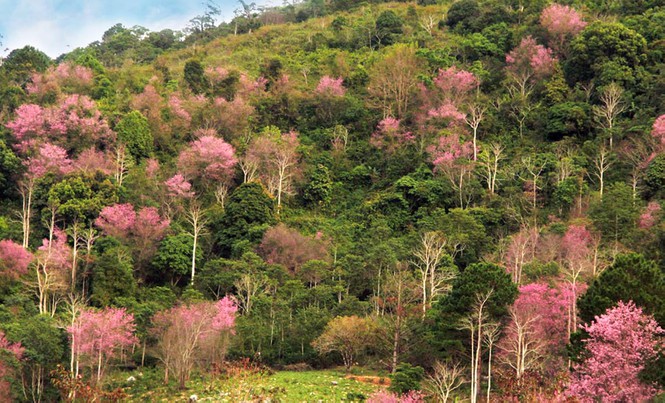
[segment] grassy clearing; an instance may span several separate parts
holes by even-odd
[[[133,382],[127,382],[128,373],[123,373],[123,379],[117,378],[114,386],[123,387],[130,396],[130,402],[169,402],[188,401],[190,395],[196,394],[200,402],[227,402],[262,401],[269,399],[273,402],[342,402],[359,401],[381,387],[345,378],[345,373],[327,369],[326,371],[305,371],[301,372],[279,371],[271,375],[263,374],[248,374],[225,379],[221,377],[212,379],[206,376],[193,376],[188,385],[188,389],[183,391],[177,389],[175,384],[164,385],[161,381],[162,372],[158,371],[132,374],[137,380]]]

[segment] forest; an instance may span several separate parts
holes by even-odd
[[[665,6],[661,0],[421,0],[413,1],[291,0],[281,6],[260,8],[242,1],[234,20],[218,23],[219,11],[212,2],[181,31],[114,25],[97,41],[53,59],[32,46],[15,49],[0,60],[0,402],[200,401],[535,402],[610,402],[665,401],[665,211]],[[293,390],[320,381],[321,391],[297,396]]]

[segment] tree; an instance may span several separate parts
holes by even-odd
[[[0,393],[8,399],[12,396],[10,380],[11,378],[12,366],[16,364],[17,361],[22,359],[25,351],[20,342],[18,343],[12,343],[7,340],[3,331],[0,331]]]
[[[591,283],[586,293],[580,297],[578,304],[579,308],[579,316],[583,323],[590,323],[593,319],[612,307],[619,301],[625,301],[632,300],[648,314],[653,315],[659,323],[665,323],[665,275],[655,262],[647,259],[642,255],[631,253],[617,255],[613,264],[599,275],[600,276]]]
[[[612,82],[603,89],[600,96],[601,105],[593,107],[594,116],[601,126],[609,135],[609,144],[610,150],[613,146],[614,131],[615,121],[618,116],[626,110],[626,106],[622,103],[622,97],[624,92],[623,88],[616,83]]]
[[[400,17],[399,17],[391,10],[385,10],[376,18],[376,31],[373,39],[376,41],[377,47],[392,45],[395,41],[395,38],[402,33],[402,27],[403,23]]]
[[[510,309],[510,320],[500,341],[497,346],[500,352],[500,358],[508,367],[515,371],[515,377],[520,384],[524,375],[531,371],[542,369],[548,370],[563,366],[562,357],[563,350],[568,340],[567,330],[567,318],[570,302],[569,287],[562,285],[552,287],[542,283],[532,283],[519,287],[520,294]]]
[[[335,79],[329,76],[325,75],[320,80],[316,88],[316,92],[322,96],[341,97],[345,96],[346,90],[343,86],[343,78],[340,77]]]
[[[209,89],[209,84],[205,76],[204,68],[200,62],[196,60],[190,60],[185,63],[184,70],[184,79],[187,84],[192,92],[197,95],[205,93]]]
[[[433,394],[438,399],[444,403],[448,402],[453,392],[461,387],[465,382],[464,373],[466,369],[460,364],[456,362],[447,362],[443,363],[437,360],[434,365],[432,373],[427,376],[426,390]]]
[[[165,367],[165,380],[167,383],[171,372],[176,378],[180,388],[185,388],[194,365],[198,359],[209,359],[216,354],[214,347],[219,347],[219,340],[234,329],[237,307],[235,303],[230,297],[226,297],[216,302],[202,302],[194,304],[177,306],[168,310],[158,312],[153,319],[158,340],[157,346],[158,356]]]
[[[373,342],[375,326],[371,318],[362,318],[354,315],[352,316],[340,316],[333,319],[327,324],[323,333],[312,342],[312,346],[321,354],[326,354],[332,352],[338,352],[341,354],[347,373],[356,361],[357,356],[364,352]]]
[[[521,41],[519,46],[512,50],[506,57],[506,70],[508,78],[514,83],[522,100],[526,100],[532,89],[532,83],[548,76],[552,73],[557,60],[552,55],[552,51],[544,46],[538,44],[532,36],[527,36]]]
[[[15,278],[28,272],[28,268],[34,257],[32,254],[20,245],[10,240],[0,240],[0,272],[4,276],[11,278]]]
[[[579,291],[581,276],[586,272],[588,272],[592,263],[590,245],[592,238],[590,232],[583,226],[571,225],[563,237],[561,243],[561,247],[565,264],[567,281],[570,283],[570,289],[572,293],[571,303],[568,318],[568,337],[578,328],[577,323],[578,312],[577,311],[577,299]]]
[[[554,3],[543,9],[540,18],[540,23],[547,31],[551,38],[551,46],[561,54],[565,53],[564,45],[565,41],[570,39],[582,31],[587,24],[579,13],[572,7]]]
[[[118,122],[115,128],[118,136],[118,140],[126,147],[128,152],[139,162],[143,159],[151,156],[153,149],[153,138],[147,118],[138,111],[131,111]]]
[[[405,118],[418,83],[417,76],[420,70],[420,64],[414,47],[400,44],[392,47],[385,57],[372,66],[370,77],[369,93],[378,100],[378,107],[382,110],[383,118],[390,116],[400,119]]]
[[[410,131],[400,130],[400,120],[394,118],[389,116],[380,121],[376,131],[371,135],[370,143],[374,146],[389,153],[393,153],[403,147],[410,143],[412,143],[415,138]]]
[[[267,262],[271,264],[280,264],[284,266],[293,273],[299,272],[303,265],[307,262],[313,260],[328,260],[327,246],[323,239],[304,236],[294,229],[289,228],[281,222],[280,224],[267,230],[258,248],[258,252],[263,258]]]
[[[472,143],[461,140],[458,132],[453,132],[452,134],[439,137],[437,144],[431,146],[427,149],[434,167],[434,173],[442,172],[456,189],[458,194],[459,207],[463,209],[470,203],[469,196],[466,197],[464,190],[473,168],[473,164],[471,158],[473,154]]]
[[[191,178],[200,178],[204,180],[204,183],[228,182],[233,176],[233,169],[238,161],[235,156],[235,151],[233,147],[222,139],[214,136],[207,130],[200,130],[196,132],[202,137],[190,143],[188,147],[179,154],[178,161],[178,167],[185,176]]]
[[[125,348],[129,347],[138,341],[134,335],[135,326],[133,315],[126,312],[124,308],[106,308],[100,311],[95,311],[88,309],[82,311],[72,326],[67,328],[71,341],[71,347],[75,355],[75,366],[72,370],[76,377],[79,372],[79,365],[81,361],[92,369],[96,368],[96,383],[101,382],[104,367],[108,362],[108,360],[116,355]]]
[[[631,83],[635,80],[635,69],[646,61],[646,40],[638,33],[617,22],[596,21],[587,26],[571,43],[570,55],[565,66],[568,80],[573,81],[587,81],[595,78],[599,86],[609,84],[613,81]],[[620,74],[612,73],[612,70],[620,71]]]
[[[456,276],[456,269],[446,253],[447,241],[441,233],[431,232],[427,232],[421,235],[420,242],[417,248],[413,253],[416,259],[415,264],[419,269],[421,278],[422,306],[423,319],[425,318],[426,312],[439,295],[443,295],[450,291],[452,281]],[[456,252],[456,245],[451,248]]]
[[[280,133],[278,129],[270,127],[266,129],[264,134],[251,142],[249,154],[254,154],[260,163],[259,168],[261,178],[268,189],[277,199],[277,206],[278,212],[281,207],[282,197],[283,193],[290,193],[294,178],[297,172],[297,165],[300,157],[298,150],[300,143],[297,132]]]
[[[647,401],[659,392],[653,385],[645,384],[637,377],[645,367],[646,362],[655,357],[660,347],[660,336],[665,332],[658,324],[651,315],[644,314],[642,309],[630,301],[626,303],[619,301],[617,306],[609,309],[590,324],[582,327],[590,335],[585,344],[588,356],[582,364],[576,366],[574,375],[568,393],[586,403],[599,400],[610,402],[633,401]]]

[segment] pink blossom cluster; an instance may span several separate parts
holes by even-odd
[[[552,73],[557,60],[552,54],[552,50],[538,44],[533,37],[527,36],[521,41],[519,46],[514,49],[506,56],[507,68],[510,73],[519,76],[528,76],[535,79],[544,77]]]
[[[237,161],[234,148],[222,139],[207,133],[189,144],[189,147],[182,151],[178,158],[178,167],[187,177],[203,177],[204,179],[217,181],[230,179]]]
[[[639,228],[644,229],[648,229],[653,227],[657,221],[658,215],[661,211],[661,207],[659,203],[655,201],[651,201],[646,207],[643,213],[641,214],[638,222]]]
[[[98,357],[110,358],[117,354],[121,349],[129,347],[139,341],[134,335],[135,329],[134,316],[126,312],[125,308],[105,308],[102,310],[84,309],[75,321],[73,325],[68,327],[66,331],[70,334],[72,348],[77,356],[86,356],[92,361],[97,362]]]
[[[316,92],[321,95],[325,95],[337,97],[341,97],[345,95],[346,91],[343,85],[343,78],[333,78],[329,76],[325,75],[320,80],[316,88]]]
[[[651,134],[661,145],[665,146],[665,115],[660,115],[655,121],[653,125]]]
[[[568,35],[573,36],[582,31],[587,24],[582,18],[582,16],[573,8],[569,6],[553,3],[542,11],[540,18],[540,23],[548,32],[550,34],[558,38],[568,36]]]
[[[45,238],[42,242],[42,245],[38,248],[37,255],[40,261],[47,267],[63,270],[70,267],[72,251],[67,242],[67,234],[61,229],[57,227],[53,229],[53,235],[52,239]]]
[[[134,237],[143,240],[148,239],[156,241],[162,238],[165,234],[170,224],[169,220],[161,217],[155,207],[145,207],[141,209],[136,213],[132,204],[117,204],[103,208],[99,216],[95,221],[95,225],[103,230],[108,235],[123,239]]]
[[[439,137],[437,144],[428,147],[428,151],[430,155],[436,171],[438,171],[452,166],[462,159],[469,159],[473,154],[473,148],[471,142],[467,142],[461,141],[459,134],[454,132],[449,135]]]
[[[166,181],[164,183],[167,189],[169,196],[174,197],[186,199],[191,198],[196,194],[191,190],[192,186],[191,183],[187,181],[183,175],[178,173]]]
[[[43,96],[51,92],[59,92],[60,88],[64,86],[68,86],[80,89],[92,85],[93,81],[93,74],[92,70],[86,67],[72,64],[73,63],[65,62],[54,67],[50,67],[45,73],[36,73],[32,75],[31,82],[26,85],[27,94]]]
[[[19,244],[11,240],[0,240],[0,273],[5,276],[12,278],[14,278],[27,273],[28,266],[34,258],[33,255]]]
[[[665,332],[658,324],[651,315],[647,315],[631,301],[627,303],[620,301],[616,307],[608,309],[605,314],[596,317],[592,323],[581,327],[590,335],[585,344],[588,356],[584,362],[576,366],[568,394],[582,402],[593,402],[597,401],[610,402],[648,401],[659,391],[653,386],[642,382],[639,377],[647,361],[655,357],[661,345],[661,337]]]
[[[382,389],[375,392],[368,397],[367,403],[422,403],[425,401],[422,393],[418,391],[410,391],[401,396],[392,393],[384,389]]]
[[[193,331],[200,329],[199,339],[203,341],[207,339],[226,331],[234,332],[235,320],[236,313],[238,308],[234,300],[227,296],[216,302],[201,302],[187,305],[183,304],[164,311],[161,311],[154,315],[153,321],[157,328],[165,329],[179,327]]]

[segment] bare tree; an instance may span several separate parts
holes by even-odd
[[[369,91],[378,101],[378,105],[383,110],[383,118],[393,116],[399,119],[404,117],[413,98],[413,93],[417,88],[419,81],[417,77],[421,67],[416,55],[416,50],[413,46],[405,45],[399,45],[394,48],[392,52],[383,59],[379,61],[372,67]]]
[[[498,143],[491,143],[485,151],[480,153],[479,158],[479,165],[483,168],[480,174],[486,181],[488,189],[491,195],[494,195],[497,189],[499,166],[500,161],[504,160],[503,153],[505,148]]]
[[[191,284],[194,285],[194,280],[196,268],[196,256],[197,246],[199,238],[205,230],[205,226],[207,223],[207,219],[205,216],[205,210],[202,209],[198,203],[192,201],[186,213],[186,218],[192,228],[189,234],[193,238],[193,242],[191,266]]]
[[[426,390],[436,397],[437,401],[440,401],[444,403],[448,402],[453,392],[461,387],[465,383],[464,372],[467,370],[458,362],[450,362],[442,363],[438,361],[434,364],[433,373],[427,376]]]
[[[472,312],[462,320],[459,327],[463,330],[467,330],[470,332],[471,352],[471,397],[471,402],[476,403],[478,399],[478,395],[480,388],[480,381],[482,362],[481,358],[482,354],[482,347],[488,319],[488,314],[485,309],[488,301],[494,291],[493,289],[484,294],[476,296],[476,302],[473,307]]]
[[[539,187],[538,182],[542,174],[547,163],[547,160],[537,161],[535,157],[529,156],[522,158],[522,165],[532,185],[532,206],[534,210],[537,208],[537,195]]]
[[[473,160],[476,161],[477,159],[477,149],[478,151],[477,142],[477,135],[479,126],[483,119],[484,115],[487,110],[487,106],[477,103],[473,103],[468,108],[468,112],[465,118],[466,124],[472,129],[473,135]]]
[[[611,82],[608,86],[604,87],[600,95],[601,105],[593,107],[594,116],[599,124],[609,133],[609,148],[613,149],[613,131],[616,118],[627,109],[622,101],[622,97],[624,92],[623,88],[615,82]]]
[[[440,232],[427,232],[422,234],[418,248],[413,251],[413,254],[417,260],[413,262],[420,272],[421,280],[422,302],[422,316],[424,321],[427,310],[437,296],[450,290],[451,282],[457,274],[449,268],[441,268],[439,267],[446,253],[447,240]]]
[[[598,152],[593,161],[593,165],[594,169],[593,174],[597,179],[599,184],[599,196],[602,201],[604,190],[604,182],[605,174],[610,168],[613,164],[613,156],[610,150],[609,150],[603,145],[599,148]]]

